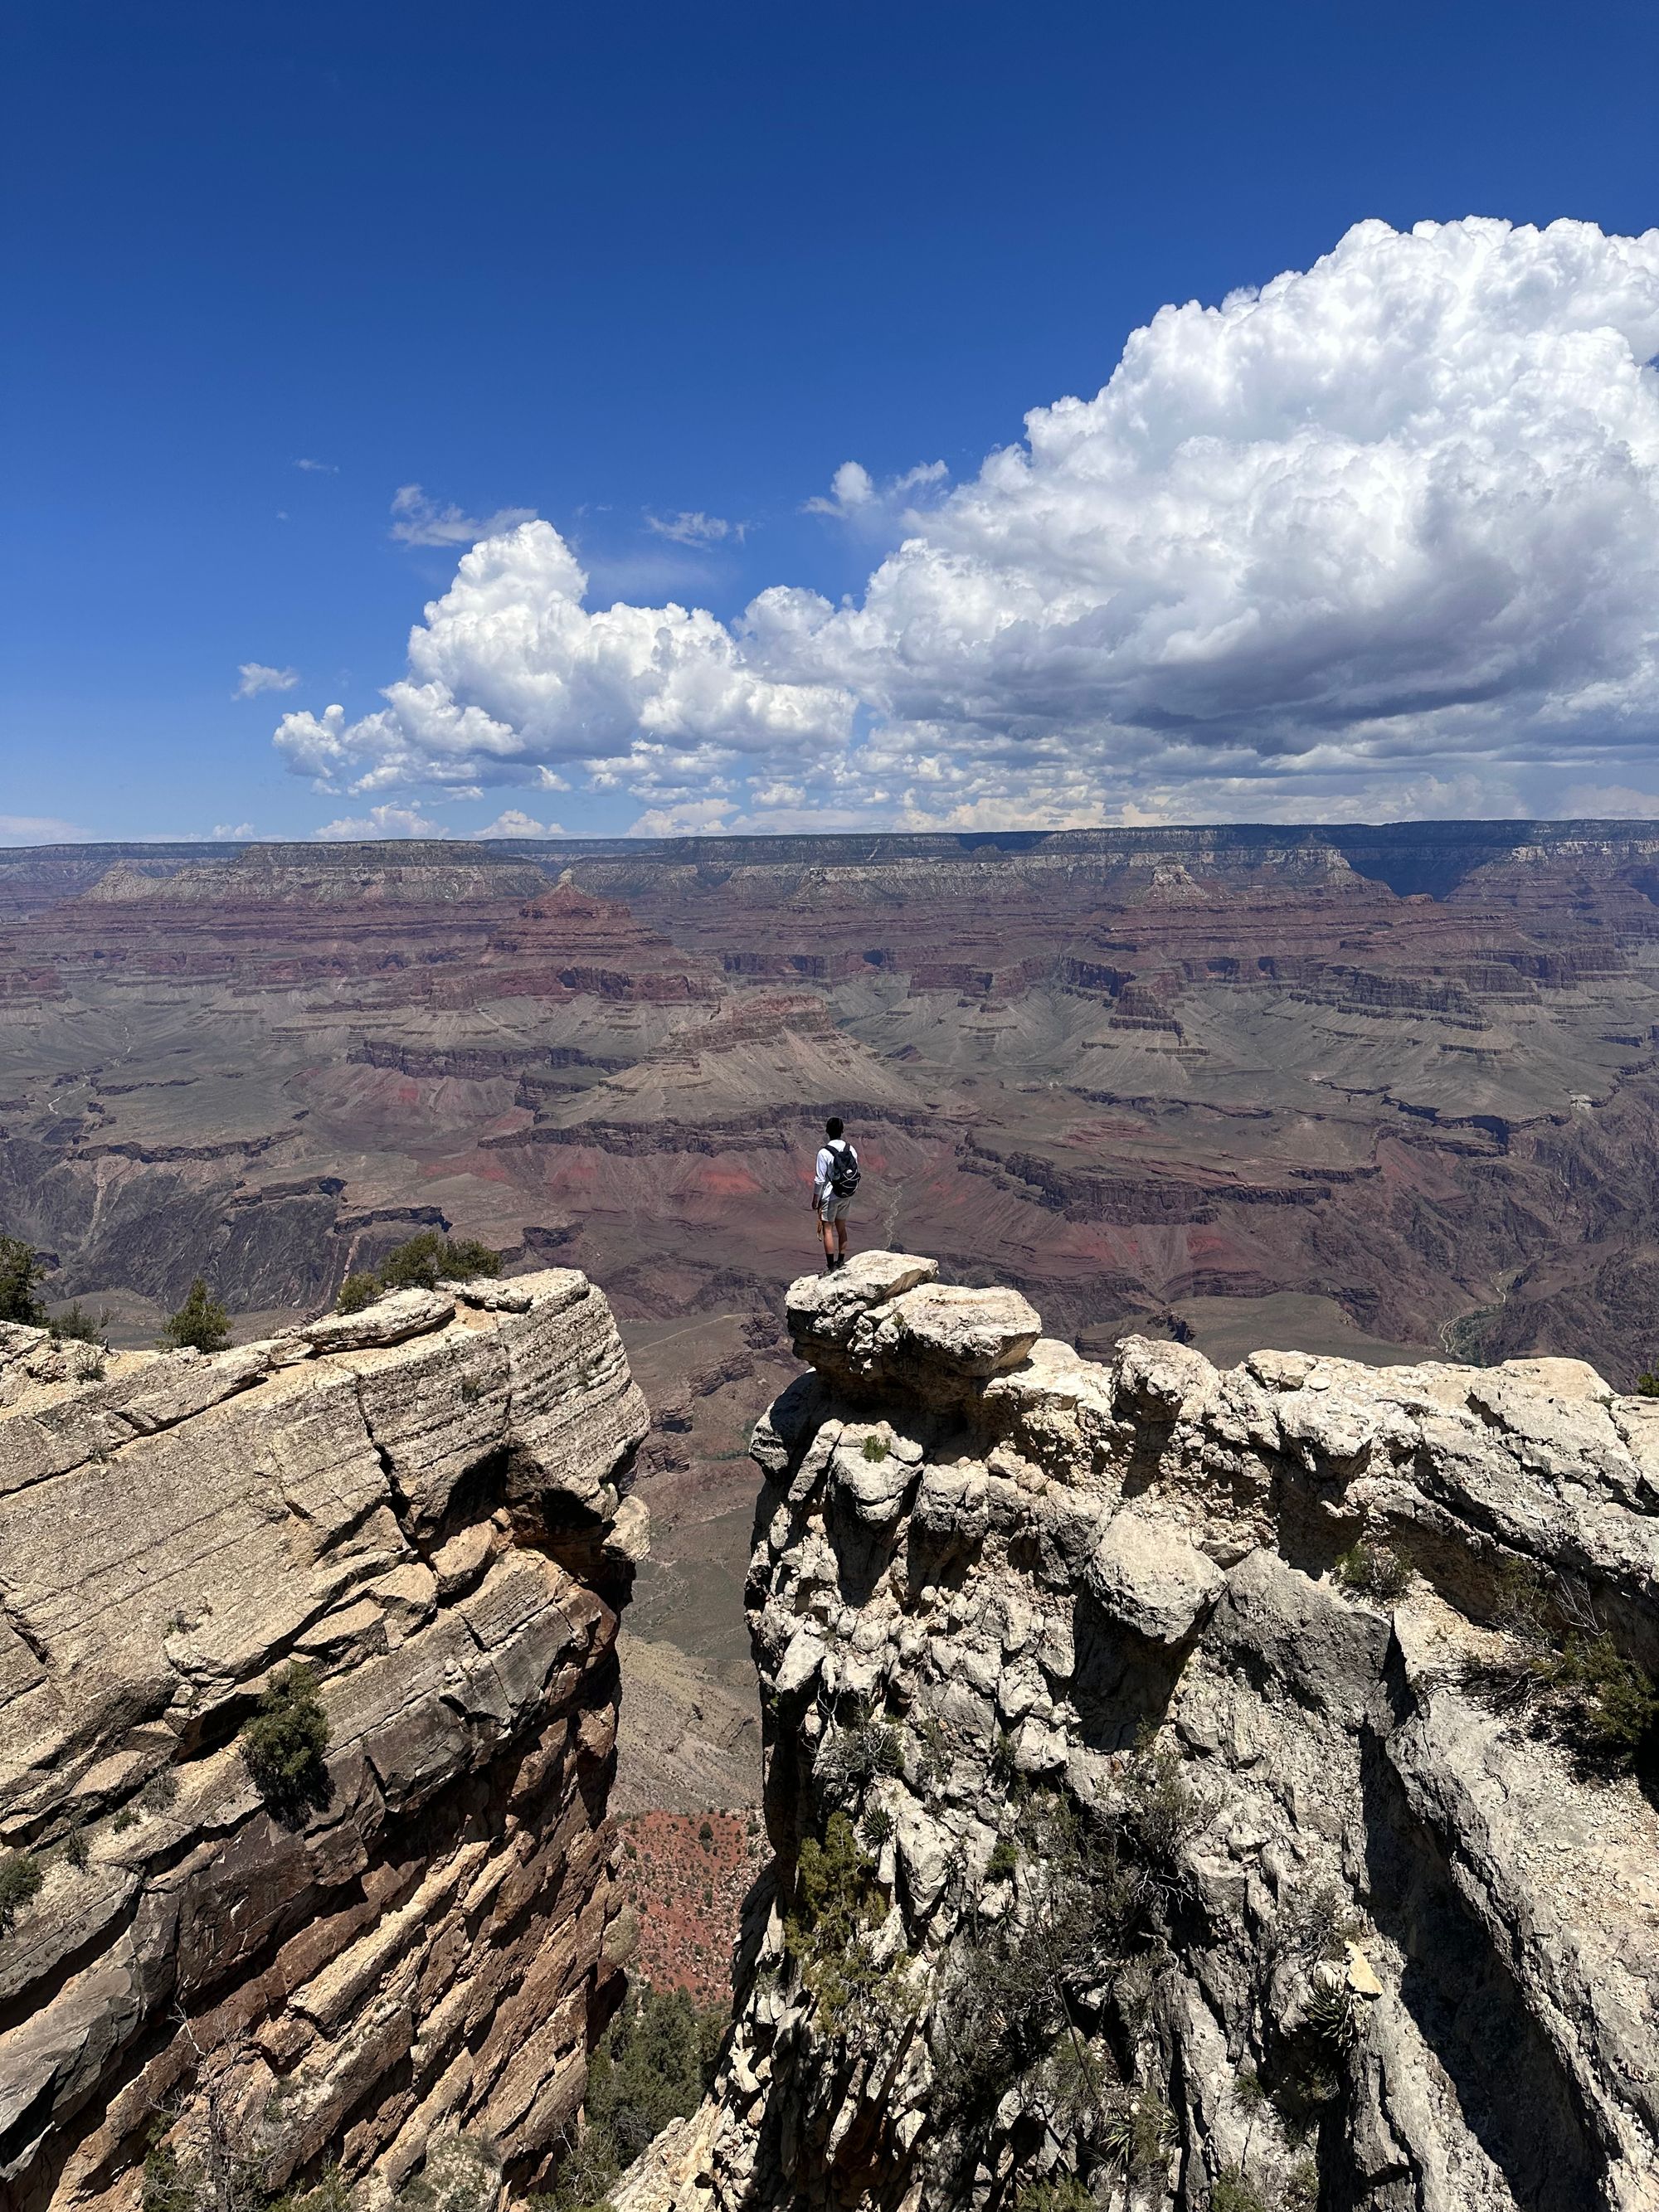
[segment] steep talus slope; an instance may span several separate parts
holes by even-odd
[[[0,1940],[0,2197],[17,2212],[136,2203],[138,2165],[158,2128],[186,2166],[244,2158],[270,2189],[337,2160],[374,2202],[418,2166],[434,2130],[486,2130],[525,2183],[541,2174],[581,2098],[587,2049],[617,1999],[627,1943],[605,1817],[617,1718],[617,1620],[645,1545],[646,1509],[619,1489],[647,1424],[607,1304],[580,1273],[557,1270],[497,1283],[411,1291],[226,1353],[116,1356],[10,1325],[0,1329],[0,1842],[45,1879]],[[308,1662],[327,1721],[326,1771],[293,1799],[256,1781],[238,1734],[290,1662]]]
[[[1220,1373],[1190,1348],[1131,1338],[1109,1367],[1079,1358],[1012,1291],[942,1287],[933,1262],[878,1252],[790,1291],[789,1328],[812,1372],[780,1396],[754,1439],[763,1475],[748,1600],[768,1739],[766,1814],[777,1864],[754,1895],[739,1960],[737,2026],[711,2105],[661,2140],[617,2195],[617,2207],[1015,2206],[1023,2190],[1079,2175],[1104,2204],[1381,2212],[1635,2212],[1659,2203],[1659,1821],[1597,1699],[1568,1693],[1564,1652],[1633,1697],[1659,1660],[1659,1404],[1620,1397],[1577,1361],[1367,1368],[1279,1352]],[[1418,1571],[1401,1595],[1389,1577],[1402,1558]]]

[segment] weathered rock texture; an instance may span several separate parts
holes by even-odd
[[[1635,1778],[1586,1773],[1556,1735],[1495,1711],[1469,1668],[1514,1646],[1495,1620],[1506,1563],[1521,1562],[1648,1669],[1659,1662],[1659,1405],[1618,1397],[1577,1361],[1387,1369],[1267,1352],[1222,1374],[1191,1349],[1131,1339],[1107,1367],[1040,1336],[1021,1297],[939,1286],[931,1261],[876,1252],[789,1294],[796,1348],[816,1368],[776,1401],[754,1438],[764,1479],[749,1594],[768,1737],[767,1815],[777,1868],[754,1898],[739,1960],[738,2024],[713,2103],[657,2144],[617,2198],[621,2212],[663,2205],[1011,2206],[1032,2180],[1080,2171],[1114,2207],[1229,2203],[1376,2212],[1576,2212],[1659,2205],[1659,1821]],[[803,1915],[797,1875],[841,1811],[857,1825],[866,1936],[853,1955]],[[995,2039],[1032,1956],[1067,1958],[1067,2007],[1012,2051]],[[1351,1593],[1335,1563],[1360,1536],[1414,1558],[1419,1575],[1393,1609]],[[1255,2195],[1213,2197],[1229,2172]]]
[[[273,2188],[337,2159],[374,2201],[416,2167],[435,2130],[487,2130],[520,2181],[537,2179],[583,2094],[586,2050],[614,2002],[627,1942],[605,1819],[617,1698],[616,1624],[645,1540],[645,1509],[619,1488],[646,1425],[605,1299],[578,1273],[556,1270],[507,1282],[408,1292],[218,1356],[126,1354],[78,1380],[94,1353],[15,1327],[0,1329],[0,1842],[30,1856],[46,1881],[0,1942],[0,2200],[15,2209],[136,2204],[146,2137],[159,2116],[184,2155],[199,2154],[210,2105],[232,2150],[254,2157]],[[279,1820],[256,1790],[237,1739],[264,1684],[295,1658],[315,1668],[330,1726],[326,1806]]]

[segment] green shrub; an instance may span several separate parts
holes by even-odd
[[[721,2008],[697,2008],[684,1990],[657,1991],[631,1985],[622,2007],[595,2049],[590,2064],[580,2134],[567,2140],[566,2155],[550,2191],[529,2199],[530,2212],[596,2212],[621,2174],[668,2123],[694,2112],[711,2085],[727,2017]]]
[[[1409,1560],[1382,1543],[1362,1538],[1340,1557],[1334,1565],[1339,1583],[1357,1594],[1387,1604],[1401,1597],[1414,1579],[1415,1571]]]
[[[395,2201],[398,2212],[494,2212],[501,2194],[501,2163],[492,2148],[477,2139],[454,2135],[428,2146],[422,2173],[402,2191]],[[294,2212],[348,2212],[349,2197],[344,2195],[343,2204],[321,2203],[296,2206]]]
[[[161,2140],[153,2141],[143,2160],[141,2190],[141,2212],[198,2212],[207,2196],[200,2170],[193,2164],[182,2163],[170,2144]]]
[[[96,1344],[101,1343],[108,1316],[104,1316],[102,1322],[97,1322],[81,1307],[78,1302],[51,1318],[48,1326],[52,1339]]]
[[[1316,1962],[1342,1960],[1348,1942],[1357,1942],[1365,1934],[1366,1922],[1351,1904],[1346,1893],[1338,1882],[1303,1882],[1280,1899],[1279,1908],[1264,1950],[1267,1960],[1273,1966],[1291,1960],[1308,1967]]]
[[[1311,2159],[1299,2160],[1287,2176],[1280,2193],[1279,2212],[1316,2212],[1319,2192],[1318,2170]]]
[[[361,1311],[389,1291],[409,1288],[432,1289],[441,1280],[464,1281],[500,1274],[501,1255],[473,1239],[451,1240],[433,1229],[422,1231],[391,1249],[375,1271],[356,1271],[347,1275],[336,1298],[336,1312],[347,1315]]]
[[[0,1235],[0,1321],[40,1328],[46,1325],[46,1310],[34,1293],[34,1285],[46,1272],[33,1249],[21,1239]]]
[[[1215,1800],[1191,1781],[1179,1753],[1143,1736],[1120,1778],[1121,1809],[1119,1815],[1126,1843],[1137,1858],[1167,1876],[1176,1872],[1182,1848],[1208,1826],[1216,1812]]]
[[[63,1847],[64,1858],[71,1868],[77,1871],[84,1870],[89,1861],[89,1843],[84,1828],[77,1827],[70,1831],[64,1839]]]
[[[862,1449],[863,1455],[866,1462],[881,1464],[890,1455],[890,1449],[884,1439],[872,1434],[865,1439]]]
[[[1004,1838],[996,1842],[988,1859],[986,1872],[987,1881],[997,1881],[1012,1877],[1017,1869],[1019,1854],[1012,1840]]]
[[[1659,1373],[1645,1372],[1638,1376],[1635,1394],[1650,1398],[1659,1397]]]
[[[32,1902],[42,1887],[44,1874],[36,1861],[26,1851],[9,1850],[0,1856],[0,1934],[9,1932],[15,1917]]]
[[[1095,2197],[1075,2175],[1067,2174],[1021,2186],[1015,2197],[1016,2212],[1099,2212]]]
[[[1209,2199],[1209,2212],[1269,2212],[1269,2209],[1260,2192],[1238,2168],[1230,2166],[1218,2174],[1212,2186]]]
[[[922,1769],[926,1778],[937,1786],[949,1778],[954,1762],[954,1755],[948,1733],[939,1716],[931,1714],[922,1720],[916,1732],[919,1741]]]
[[[265,2212],[353,2212],[351,2193],[337,2165],[326,2166],[319,2182],[312,2188],[287,2191],[274,2199],[265,2209]]]
[[[440,1279],[463,1281],[500,1274],[501,1255],[473,1239],[450,1240],[434,1230],[426,1230],[404,1241],[385,1256],[377,1272],[382,1289],[412,1288],[433,1289]]]
[[[817,1999],[820,2020],[832,2034],[883,2028],[915,2010],[906,1979],[907,1957],[884,1967],[877,1964],[868,1931],[885,1921],[889,1902],[876,1881],[876,1863],[861,1850],[846,1814],[832,1814],[823,1843],[809,1837],[801,1847],[793,1899],[785,1921],[785,1952],[800,1972],[802,1985]]]
[[[145,1811],[155,1812],[170,1808],[176,1802],[179,1793],[178,1777],[170,1765],[159,1770],[149,1778],[139,1793],[138,1802]]]
[[[1464,1686],[1502,1712],[1528,1715],[1550,1735],[1572,1749],[1582,1768],[1603,1774],[1628,1772],[1659,1717],[1659,1695],[1650,1675],[1621,1653],[1583,1599],[1551,1586],[1536,1570],[1519,1561],[1508,1561],[1499,1573],[1493,1615],[1506,1640],[1501,1652],[1469,1661],[1461,1671]]]
[[[193,1281],[184,1304],[166,1322],[160,1340],[165,1349],[193,1349],[208,1354],[227,1348],[231,1340],[226,1309],[210,1295],[204,1279],[199,1277]]]
[[[294,1662],[276,1676],[259,1698],[258,1712],[241,1729],[240,1747],[251,1776],[271,1812],[285,1820],[297,1819],[309,1807],[323,1808],[330,1800],[330,1782],[324,1758],[330,1737],[328,1719],[319,1697],[315,1671],[302,1662]]]
[[[876,1778],[902,1776],[904,1747],[897,1729],[889,1725],[866,1721],[855,1727],[839,1730],[821,1747],[814,1764],[814,1778],[819,1789],[830,1796],[858,1796]]]
[[[1108,2092],[1101,2134],[1103,2146],[1109,2162],[1121,2167],[1126,2174],[1138,2178],[1150,2174],[1162,2166],[1174,2136],[1174,2118],[1164,2101],[1152,2091],[1119,2084]]]
[[[137,1826],[140,1817],[137,1808],[131,1805],[126,1805],[120,1808],[113,1815],[111,1821],[112,1832],[123,1832]]]

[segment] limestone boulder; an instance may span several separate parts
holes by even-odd
[[[1185,1529],[1126,1508],[1112,1516],[1084,1571],[1084,1585],[1106,1617],[1157,1644],[1173,1646],[1186,1641],[1204,1618],[1225,1582],[1222,1572],[1193,1542]]]

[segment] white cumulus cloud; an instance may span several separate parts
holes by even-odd
[[[525,781],[552,765],[637,800],[650,823],[963,825],[1240,817],[1547,811],[1577,784],[1642,793],[1659,736],[1659,230],[1624,239],[1575,221],[1535,228],[1477,218],[1406,231],[1362,222],[1314,266],[1208,306],[1168,307],[1132,337],[1103,389],[1031,411],[1022,437],[949,492],[941,463],[884,486],[851,461],[812,507],[860,527],[876,515],[904,531],[854,602],[783,584],[763,592],[733,624],[675,605],[586,610],[583,572],[551,526],[532,521],[477,544],[410,638],[409,670],[371,715],[285,715],[276,740],[293,767],[340,788]]]
[[[670,516],[659,516],[648,512],[646,517],[648,530],[675,543],[689,545],[706,545],[730,538],[740,544],[745,536],[747,526],[697,511],[683,511]]]
[[[471,517],[453,503],[441,507],[427,495],[419,483],[399,486],[392,501],[392,525],[389,534],[394,540],[419,547],[469,545],[514,527],[533,518],[534,509],[521,507],[503,508],[485,518]]]
[[[520,838],[560,838],[568,834],[556,823],[543,823],[518,809],[507,808],[487,826],[471,833],[476,839]]]
[[[295,688],[301,680],[299,672],[292,667],[280,668],[252,661],[238,665],[240,680],[234,695],[236,698],[250,698],[268,691],[284,691]]]
[[[852,459],[841,465],[833,474],[830,495],[813,495],[804,503],[802,512],[823,515],[869,530],[888,530],[897,519],[907,516],[912,502],[923,495],[937,495],[948,480],[949,471],[942,460],[919,465],[879,486],[864,465]]]
[[[444,825],[421,814],[416,807],[387,803],[376,805],[362,817],[341,817],[319,828],[313,834],[317,839],[330,842],[349,842],[386,839],[443,837],[448,834]]]
[[[461,559],[454,583],[410,634],[408,676],[386,689],[386,708],[350,722],[340,706],[283,716],[276,744],[292,766],[328,784],[363,791],[424,782],[527,783],[556,763],[586,762],[590,772],[652,787],[708,775],[732,759],[812,744],[845,745],[854,702],[835,685],[768,679],[752,666],[733,635],[707,611],[619,605],[591,613],[583,607],[587,580],[568,545],[547,522],[530,521],[479,544]]]

